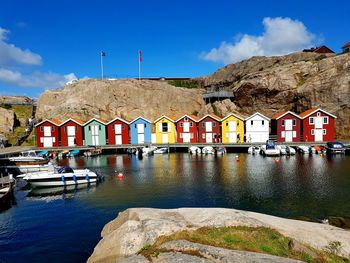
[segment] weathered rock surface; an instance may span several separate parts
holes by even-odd
[[[301,243],[309,245],[318,249],[323,249],[331,243],[329,242],[339,241],[342,245],[339,251],[340,255],[348,257],[350,253],[350,231],[341,229],[333,226],[322,224],[281,218],[252,212],[242,211],[233,209],[213,208],[191,208],[169,209],[133,208],[120,213],[116,219],[106,224],[102,231],[102,238],[95,248],[88,262],[111,262],[118,258],[128,256],[136,253],[146,244],[153,244],[158,237],[162,235],[169,235],[175,232],[188,229],[195,229],[206,226],[224,227],[225,226],[262,226],[275,229],[284,235],[289,237]]]
[[[30,98],[25,96],[0,96],[0,104],[11,104],[9,105],[16,104],[32,104],[33,102],[34,101]]]
[[[12,132],[14,128],[15,120],[15,115],[13,111],[12,110],[8,110],[0,107],[0,134],[8,134]]]
[[[172,116],[180,116],[184,114],[190,114],[201,111],[205,104],[202,98],[203,89],[190,89],[175,87],[164,82],[158,81],[144,80],[140,81],[131,79],[125,80],[101,80],[91,79],[89,80],[82,80],[74,84],[65,86],[62,90],[52,90],[44,92],[38,101],[36,118],[49,118],[54,117],[63,120],[72,117],[80,118],[85,121],[93,117],[99,117],[103,119],[110,120],[118,116],[130,120],[140,116],[150,119],[152,121],[164,114]]]
[[[274,57],[256,57],[223,67],[213,74],[199,79],[202,87],[208,90],[218,90],[223,89],[232,91],[234,97],[233,102],[239,112],[249,114],[259,111],[267,116],[271,116],[278,112],[288,110],[292,110],[299,113],[312,107],[321,107],[339,117],[336,122],[337,134],[338,137],[348,138],[350,133],[350,54],[326,56],[314,53],[295,53],[286,56]]]

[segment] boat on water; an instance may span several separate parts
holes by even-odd
[[[189,149],[189,153],[192,154],[201,154],[202,152],[200,148],[196,146],[191,146]]]
[[[56,168],[52,171],[44,172],[30,173],[22,175],[21,178],[29,183],[32,187],[46,187],[63,186],[83,184],[90,184],[97,183],[102,177],[96,173],[87,169],[73,169],[68,166]]]
[[[100,148],[95,148],[84,152],[84,156],[87,157],[94,157],[102,154],[102,149]]]
[[[216,147],[215,149],[217,154],[222,154],[222,155],[226,153],[227,152],[225,147]]]
[[[204,148],[203,146],[202,153],[203,154],[215,154],[215,151],[213,147],[211,146],[205,146]]]
[[[80,150],[72,150],[68,153],[68,157],[75,157],[80,155]]]
[[[275,147],[280,150],[280,154],[283,155],[287,155],[287,146],[285,145],[278,145]]]
[[[164,154],[168,153],[168,148],[164,147],[160,148],[154,151],[154,154]]]
[[[68,157],[69,153],[69,150],[64,150],[60,152],[59,152],[57,156],[57,157],[61,159],[61,158],[65,158]]]
[[[73,195],[78,192],[82,190],[88,190],[95,189],[96,184],[80,184],[76,185],[59,186],[53,187],[40,187],[32,188],[29,193],[28,192],[27,198],[39,198],[65,195]]]
[[[312,154],[311,150],[310,152],[310,147],[305,145],[299,145],[298,147],[297,145],[297,150],[299,153],[306,154]]]
[[[286,146],[286,151],[287,155],[295,155],[296,154],[296,150],[292,147],[290,146]]]
[[[261,147],[257,146],[252,146],[248,148],[248,153],[251,154],[255,155],[260,153],[261,149]]]
[[[30,165],[47,164],[49,161],[49,159],[37,155],[35,151],[31,150],[30,151],[26,151],[19,154],[21,155],[18,156],[3,158],[0,159],[3,163],[11,165],[17,165],[15,166],[22,165]]]
[[[261,148],[261,153],[265,156],[280,156],[280,151],[277,147],[273,141],[268,140],[265,145],[262,145]]]
[[[3,211],[9,209],[11,206],[13,198],[12,188],[11,184],[6,184],[4,185],[0,185],[0,211]]]
[[[326,146],[326,150],[327,154],[345,154],[346,149],[343,143],[339,142],[327,142]]]
[[[150,145],[152,146],[146,146],[142,148],[142,155],[145,156],[151,155],[155,153],[154,152],[158,149],[156,148],[158,147],[154,146]]]

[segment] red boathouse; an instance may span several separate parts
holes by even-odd
[[[213,114],[207,114],[198,121],[198,142],[201,143],[220,143],[221,141],[221,128],[220,126],[221,122],[221,118]]]
[[[60,136],[61,146],[82,146],[83,144],[83,126],[84,122],[78,119],[71,118],[60,124]]]
[[[46,119],[36,124],[36,137],[37,147],[58,147],[59,145],[59,127],[61,123],[59,120],[55,119]]]
[[[199,118],[193,115],[184,115],[176,121],[177,138],[177,142],[180,143],[194,143],[198,142],[198,135],[197,124],[199,120]]]
[[[300,116],[290,111],[288,111],[283,113],[279,113],[275,115],[271,118],[271,135],[275,135],[277,138],[277,142],[300,142],[301,140],[301,132],[302,120]]]
[[[130,137],[129,136],[129,124],[130,123],[125,120],[118,117],[114,119],[107,123],[107,132],[108,144],[111,145],[116,145],[129,144]]]
[[[302,129],[303,141],[314,142],[334,141],[335,135],[335,120],[337,117],[319,108],[314,108],[301,113],[300,116],[302,119]]]

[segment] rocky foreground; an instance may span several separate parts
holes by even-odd
[[[342,256],[349,257],[350,253],[350,232],[330,225],[286,219],[263,214],[232,209],[216,208],[191,208],[169,209],[135,208],[131,208],[119,214],[117,218],[107,224],[102,231],[102,238],[95,248],[87,262],[149,262],[146,258],[135,254],[147,244],[153,244],[158,237],[184,230],[193,230],[202,227],[248,226],[255,227],[263,226],[274,229],[286,236],[291,238],[300,244],[304,244],[322,250],[334,242],[340,242],[341,246],[337,253]],[[246,252],[223,249],[184,241],[171,241],[162,245],[165,249],[173,251],[159,254],[153,262],[298,262],[290,259],[285,259],[258,253]],[[180,252],[186,250],[196,251],[195,256]]]

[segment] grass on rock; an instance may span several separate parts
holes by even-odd
[[[296,259],[308,262],[349,262],[349,261],[327,251],[323,251],[302,245],[302,248],[296,249],[291,246],[291,239],[284,236],[275,230],[263,227],[252,227],[239,226],[235,227],[222,227],[218,228],[208,227],[201,228],[192,231],[188,230],[177,232],[169,236],[160,236],[152,246],[148,245],[139,251],[140,254],[148,258],[158,254],[164,250],[158,249],[161,244],[174,240],[185,240],[196,243],[229,249],[255,252]]]

